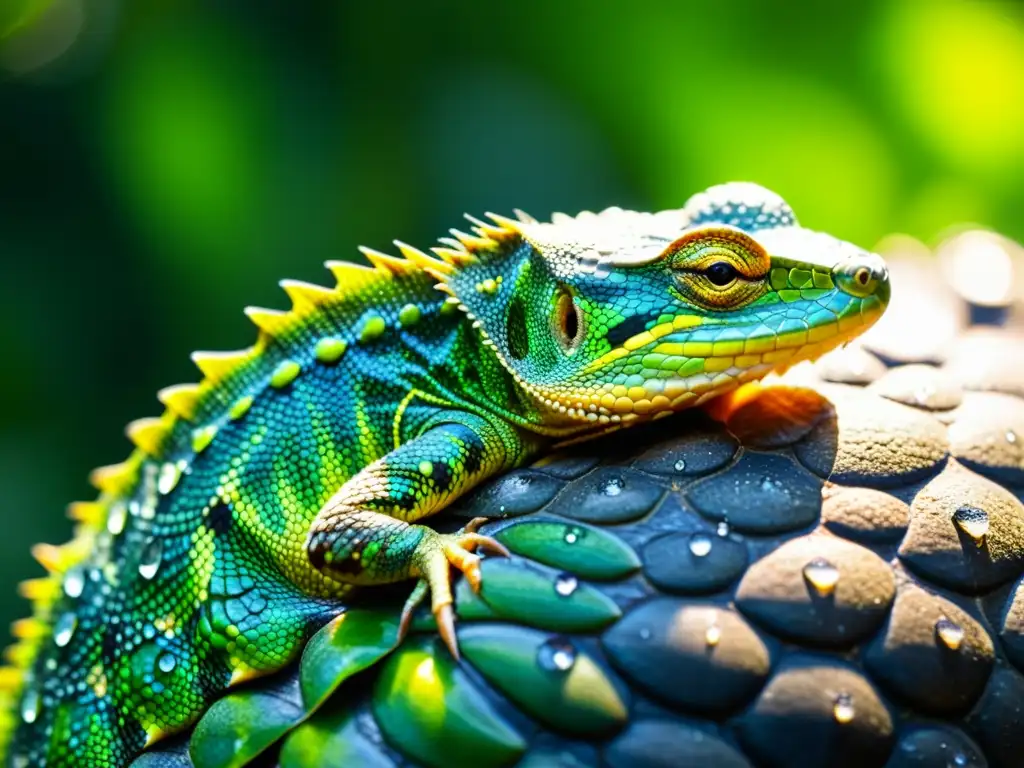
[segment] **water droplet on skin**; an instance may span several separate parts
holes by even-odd
[[[553,672],[567,672],[574,666],[577,655],[576,649],[569,641],[553,638],[542,644],[538,649],[537,662],[543,669]]]
[[[563,573],[556,578],[555,585],[555,590],[561,597],[569,597],[575,592],[578,586],[578,581],[576,577],[571,574]]]
[[[684,459],[679,459],[673,464],[675,471],[680,472],[685,471],[686,467],[686,463]]]
[[[935,624],[935,632],[939,641],[950,650],[955,651],[961,647],[965,634],[964,629],[959,625],[946,617],[941,617]]]
[[[574,544],[579,540],[583,533],[582,529],[575,527],[571,527],[566,530],[564,538],[565,544]]]
[[[822,597],[832,594],[839,579],[839,570],[827,560],[819,557],[808,562],[803,569],[803,575],[805,579],[815,590]]]
[[[181,467],[177,464],[171,463],[167,463],[162,466],[158,477],[157,488],[158,492],[162,495],[170,494],[178,484],[182,473]]]
[[[158,539],[150,539],[146,544],[143,549],[139,564],[139,573],[143,578],[148,580],[153,578],[159,569],[162,557],[162,542]]]
[[[107,530],[112,535],[119,535],[124,529],[127,517],[128,511],[124,504],[115,504],[110,508],[107,519]]]
[[[67,596],[73,599],[80,597],[84,589],[84,576],[81,568],[73,568],[67,572],[64,579],[63,586],[64,591]]]
[[[623,484],[621,480],[617,479],[612,479],[606,483],[602,491],[606,496],[618,496],[623,491]]]
[[[975,507],[965,505],[957,509],[953,515],[954,524],[975,542],[979,547],[983,544],[989,529],[989,516],[985,511]]]
[[[729,525],[727,521],[723,521],[717,524],[717,535],[720,537],[727,537],[731,530]]]
[[[721,639],[722,633],[721,627],[716,623],[710,623],[706,629],[705,636],[706,645],[710,647],[717,646]]]
[[[694,533],[689,540],[689,549],[695,557],[703,558],[710,553],[713,543],[710,537],[703,533]]]
[[[59,647],[64,647],[68,645],[72,637],[77,626],[77,617],[72,613],[65,613],[55,623],[53,636],[55,644]]]
[[[1014,430],[1008,430],[1005,435],[1006,441],[1011,444],[1015,444],[1018,440],[1018,436]]]
[[[171,653],[163,653],[158,659],[158,667],[161,672],[165,673],[169,673],[173,671],[176,665],[176,659]]]
[[[846,693],[842,693],[834,700],[833,712],[834,718],[838,724],[846,724],[850,722],[854,719],[855,711],[852,696]]]
[[[33,688],[29,688],[25,693],[22,699],[21,708],[21,715],[24,722],[28,724],[34,723],[38,717],[40,709],[40,701],[38,692]]]

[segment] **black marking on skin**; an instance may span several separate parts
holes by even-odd
[[[218,498],[211,507],[206,526],[216,534],[220,535],[229,531],[233,522],[233,514],[231,508],[225,504]]]
[[[523,360],[529,353],[529,344],[525,309],[522,299],[517,296],[510,303],[507,320],[507,345],[510,357],[516,360]]]
[[[640,315],[634,315],[626,319],[610,329],[605,337],[614,349],[621,346],[624,341],[646,330],[648,325],[652,320],[656,320],[656,317]]]

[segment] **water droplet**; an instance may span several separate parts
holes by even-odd
[[[172,492],[179,482],[182,472],[181,467],[177,464],[171,463],[167,463],[162,466],[158,477],[157,488],[158,492],[162,495],[166,495]]]
[[[685,471],[687,465],[684,459],[679,459],[673,464],[674,468],[676,472],[681,472]]]
[[[968,762],[967,756],[963,753],[957,752],[953,757],[953,762],[955,766],[966,766]]]
[[[34,723],[38,717],[40,710],[40,698],[37,690],[33,688],[29,688],[25,693],[22,699],[20,711],[23,721],[28,724]]]
[[[847,724],[853,720],[855,713],[852,696],[847,693],[840,693],[834,701],[833,714],[836,722],[842,724]]]
[[[619,479],[615,478],[608,481],[602,490],[603,493],[608,496],[618,496],[623,491],[623,482]]]
[[[705,637],[706,645],[710,647],[717,646],[721,639],[722,633],[721,627],[713,621],[706,627]]]
[[[1011,444],[1015,444],[1018,440],[1018,436],[1014,430],[1008,430],[1005,434],[1006,441]]]
[[[109,533],[116,536],[120,534],[124,529],[128,511],[126,505],[122,503],[112,505],[108,513],[107,522],[107,529]]]
[[[59,647],[63,647],[67,646],[71,639],[77,626],[77,618],[75,614],[70,612],[64,614],[58,619],[54,625],[53,635],[54,643]]]
[[[985,511],[975,507],[965,505],[958,508],[953,515],[954,524],[974,541],[978,547],[982,545],[989,530],[989,516]]]
[[[723,520],[717,524],[717,535],[720,537],[727,537],[731,530],[728,522]]]
[[[639,635],[642,640],[649,640],[652,635],[651,629],[644,627],[639,630]]]
[[[761,481],[760,486],[763,491],[769,492],[775,490],[779,487],[779,482],[772,480],[769,476],[764,476]]]
[[[538,650],[537,659],[539,665],[544,669],[554,672],[567,672],[572,668],[576,660],[577,652],[574,646],[564,639],[552,638],[541,645]]]
[[[935,633],[940,642],[952,651],[958,650],[962,644],[965,634],[964,629],[959,625],[946,617],[941,617],[935,624]]]
[[[583,534],[583,530],[575,526],[567,528],[564,538],[565,544],[575,544],[580,539]]]
[[[80,568],[72,568],[66,573],[63,584],[63,588],[66,595],[74,600],[80,597],[84,589],[84,574]]]
[[[702,558],[709,554],[712,548],[713,543],[711,538],[703,533],[695,533],[690,537],[689,544],[689,549],[694,556]]]
[[[819,595],[826,596],[832,594],[839,579],[839,571],[834,565],[824,558],[818,557],[808,562],[803,569],[803,576]]]
[[[173,671],[177,662],[175,656],[169,653],[163,653],[158,659],[158,667],[161,672],[165,673],[169,673]]]
[[[159,568],[162,557],[162,540],[153,538],[149,540],[145,545],[140,558],[139,567],[139,573],[143,578],[148,580],[153,578],[156,574]]]
[[[576,590],[578,586],[578,581],[576,577],[571,574],[563,573],[556,578],[555,585],[555,590],[560,596],[567,597],[571,596]]]

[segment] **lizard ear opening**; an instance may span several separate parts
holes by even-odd
[[[560,286],[555,296],[554,307],[551,319],[552,329],[557,340],[562,349],[567,355],[571,355],[578,349],[583,336],[584,324],[584,319],[581,311],[569,289],[564,286]]]

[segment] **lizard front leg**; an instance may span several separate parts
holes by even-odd
[[[523,462],[531,452],[514,427],[463,411],[447,411],[434,418],[419,436],[405,443],[350,478],[324,506],[312,523],[306,546],[312,564],[335,580],[360,585],[380,585],[416,577],[420,581],[403,613],[403,632],[412,610],[429,588],[440,634],[455,656],[459,657],[454,630],[450,576],[451,564],[463,572],[475,590],[480,586],[479,548],[507,555],[507,551],[499,542],[470,530],[445,535],[414,522],[432,514],[486,478]]]

